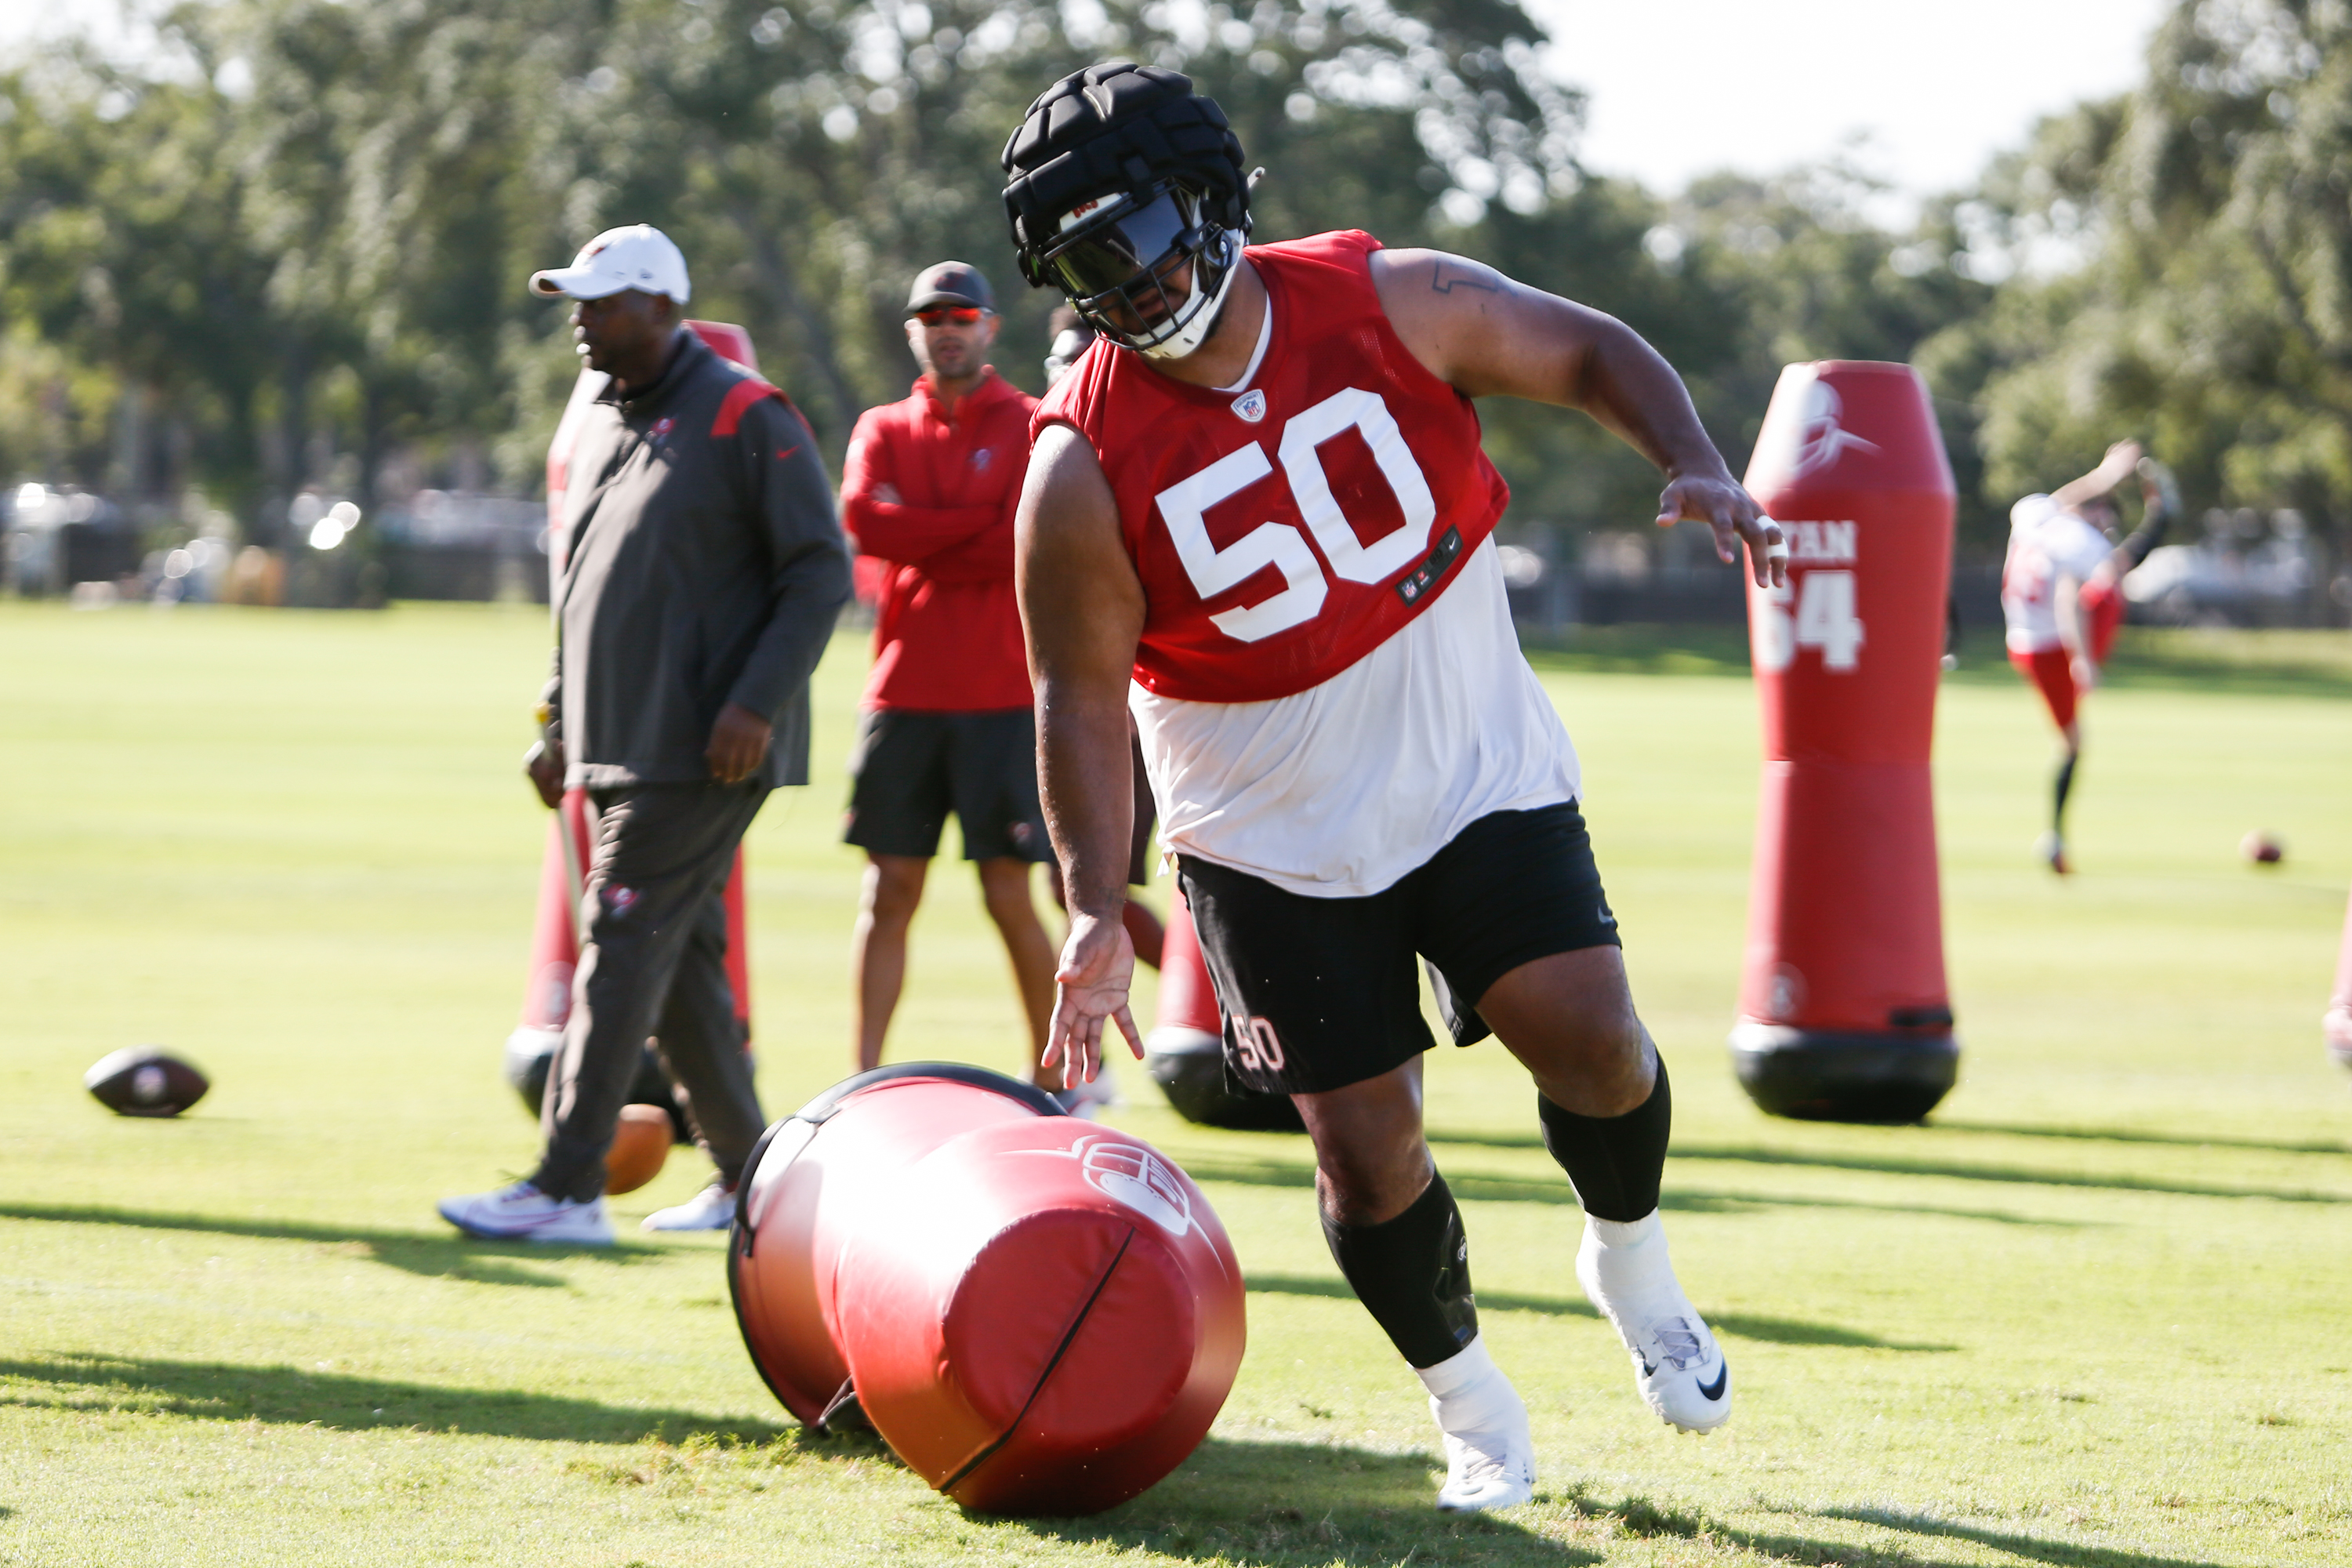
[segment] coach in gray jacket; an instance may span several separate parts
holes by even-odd
[[[571,546],[557,596],[558,646],[530,773],[551,805],[568,785],[586,788],[597,814],[572,1009],[543,1110],[544,1155],[527,1182],[441,1204],[443,1216],[475,1236],[609,1244],[604,1161],[646,1039],[654,1034],[719,1179],[696,1199],[648,1217],[647,1229],[724,1228],[731,1216],[733,1185],[763,1125],[725,974],[726,929],[719,897],[740,839],[772,787],[807,782],[808,681],[850,588],[849,557],[811,430],[779,391],[716,354],[682,325],[688,278],[677,248],[656,229],[637,225],[598,236],[569,267],[533,275],[534,292],[573,298],[574,335],[588,367],[613,377],[581,426],[570,458],[563,526]]]

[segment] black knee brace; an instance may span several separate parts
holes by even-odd
[[[1644,1103],[1617,1117],[1601,1118],[1576,1115],[1538,1094],[1538,1115],[1546,1148],[1568,1175],[1585,1212],[1598,1218],[1623,1222],[1638,1221],[1658,1207],[1671,1123],[1671,1096],[1666,1070],[1662,1057],[1657,1062],[1654,1088]]]
[[[1407,1209],[1390,1220],[1369,1226],[1347,1226],[1324,1215],[1321,1223],[1333,1257],[1351,1288],[1409,1363],[1419,1370],[1452,1358],[1478,1333],[1466,1257],[1466,1239],[1459,1211],[1442,1175],[1433,1174],[1428,1185]]]

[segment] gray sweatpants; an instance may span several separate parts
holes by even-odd
[[[591,792],[598,820],[582,912],[584,935],[564,1040],[542,1103],[545,1152],[530,1184],[551,1196],[587,1202],[604,1191],[606,1156],[648,1037],[657,1037],[659,1050],[698,1142],[730,1184],[735,1181],[764,1126],[725,967],[728,937],[722,894],[740,838],[764,801],[770,786],[756,778],[739,784],[689,784],[642,785]]]

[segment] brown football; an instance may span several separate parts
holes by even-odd
[[[152,1045],[121,1048],[106,1056],[86,1071],[84,1086],[99,1101],[121,1115],[152,1118],[173,1118],[194,1104],[208,1091],[209,1084],[204,1074],[191,1064]]]
[[[2242,841],[2241,853],[2247,861],[2259,865],[2278,865],[2284,860],[2284,847],[2283,841],[2273,832],[2257,829],[2247,834]]]
[[[663,1107],[632,1103],[622,1108],[614,1142],[606,1157],[607,1171],[606,1195],[618,1195],[639,1189],[659,1175],[672,1144],[673,1128],[669,1113]]]

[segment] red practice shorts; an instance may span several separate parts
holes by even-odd
[[[2028,681],[2040,689],[2054,721],[2062,730],[2074,721],[2078,695],[2068,651],[2062,647],[2028,653],[2011,649],[2009,658]]]
[[[2010,660],[2028,680],[2041,690],[2057,725],[2062,729],[2074,722],[2080,697],[2068,652],[2062,646],[2028,654],[2011,650]],[[2084,586],[2081,592],[2082,626],[2094,663],[2105,666],[2126,616],[2126,603],[2116,584],[2102,583]]]
[[[2078,602],[2082,610],[2084,629],[2093,660],[2104,668],[2126,616],[2126,603],[2116,583],[2096,583],[2083,587]]]

